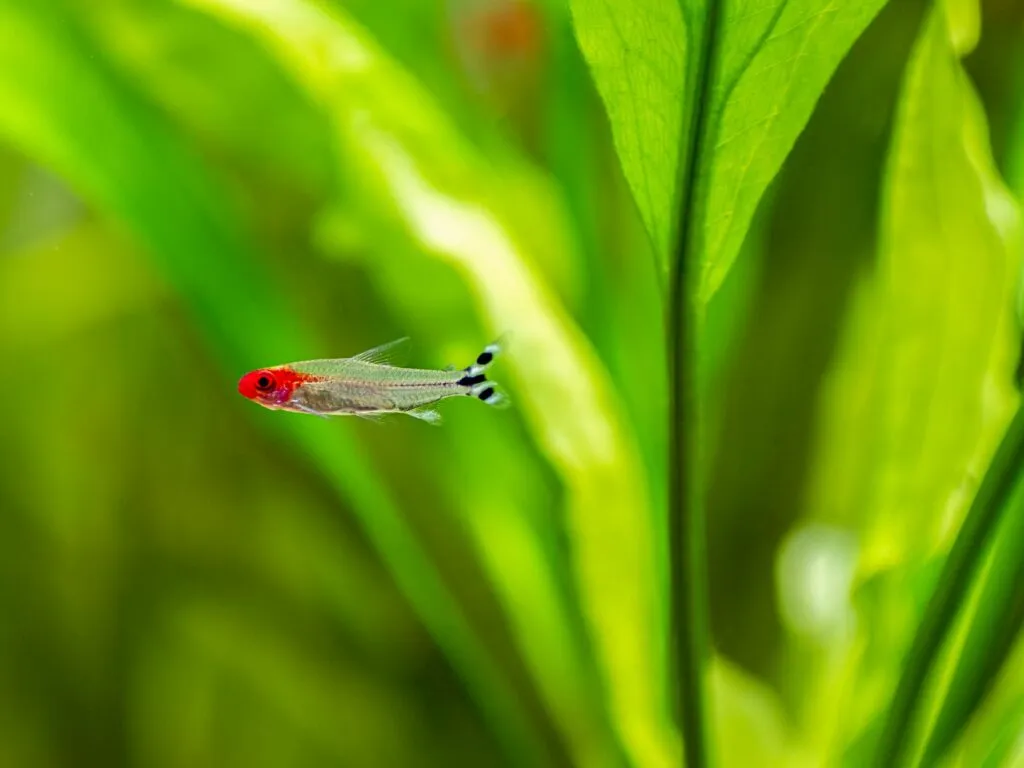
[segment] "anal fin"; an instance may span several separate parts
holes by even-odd
[[[383,421],[385,414],[380,412],[354,412],[355,415],[364,420],[379,423]]]
[[[442,422],[441,414],[436,410],[428,408],[412,409],[404,412],[409,415],[432,425],[440,425]]]

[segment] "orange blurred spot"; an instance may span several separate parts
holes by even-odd
[[[512,0],[508,2],[500,2],[479,12],[469,20],[467,25],[470,38],[477,49],[485,56],[499,58],[532,58],[540,51],[543,34],[543,25],[541,15],[534,4],[523,0]]]

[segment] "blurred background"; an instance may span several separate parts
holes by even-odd
[[[0,764],[12,766],[295,766],[670,765],[675,757],[664,632],[667,611],[665,525],[666,401],[662,282],[617,160],[603,108],[575,42],[564,0],[78,0],[0,3],[0,349],[7,377],[0,434]],[[963,506],[903,517],[872,501],[870,479],[892,471],[875,448],[870,317],[886,195],[886,166],[904,71],[927,3],[892,0],[847,57],[761,207],[736,266],[708,308],[700,375],[709,394],[709,546],[717,748],[726,765],[863,764],[859,746],[869,739]],[[445,402],[439,430],[408,418],[327,421],[260,409],[237,395],[236,379],[248,369],[300,359],[349,355],[408,334],[415,366],[463,365],[503,331],[512,343],[494,371],[516,406],[500,413],[471,402]],[[964,62],[988,120],[994,164],[1013,191],[1024,191],[1024,12],[1011,0],[986,0],[979,46]],[[1024,652],[1008,639],[978,715],[951,753],[967,764],[1007,764],[1024,727]],[[992,395],[995,414],[980,441],[989,453],[1016,397],[1005,385]],[[965,481],[937,458],[929,471],[955,488],[976,483],[985,464]]]

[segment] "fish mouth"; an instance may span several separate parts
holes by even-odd
[[[258,395],[251,383],[250,378],[248,374],[243,376],[239,379],[237,387],[239,394],[249,399],[256,399]]]

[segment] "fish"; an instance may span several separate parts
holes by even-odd
[[[487,345],[470,366],[460,369],[420,369],[400,367],[396,364],[408,345],[408,336],[347,358],[310,360],[262,368],[245,373],[237,383],[240,395],[269,409],[290,411],[326,417],[352,415],[368,418],[375,418],[394,413],[403,413],[429,423],[439,424],[442,416],[431,406],[450,397],[473,397],[493,407],[508,406],[508,398],[499,386],[487,378],[486,371],[503,350],[500,340]]]

